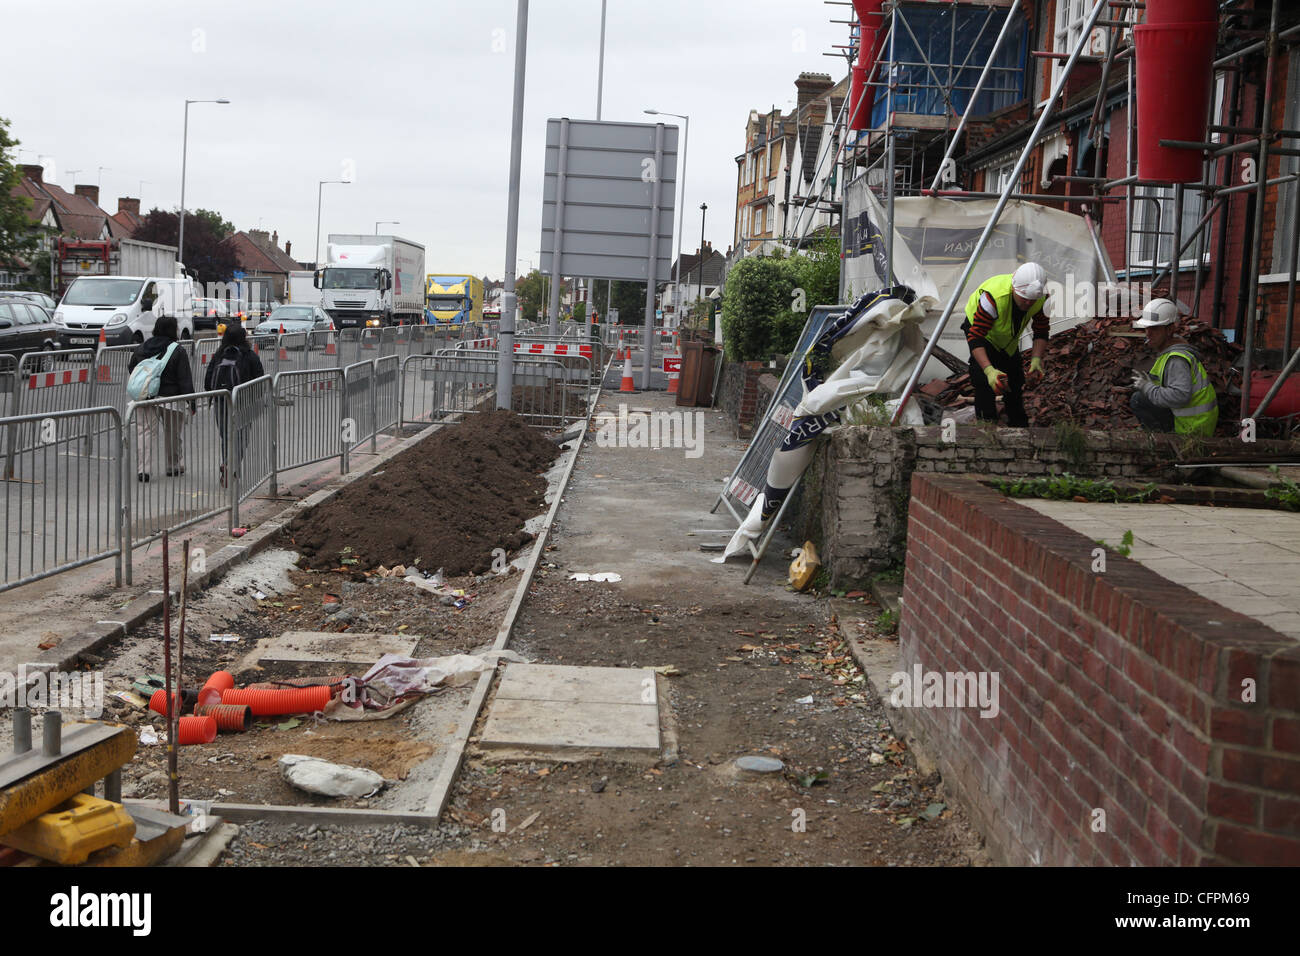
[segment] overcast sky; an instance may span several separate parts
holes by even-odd
[[[115,213],[119,196],[141,196],[143,209],[179,207],[184,99],[229,98],[232,105],[191,105],[186,207],[216,209],[239,228],[277,230],[299,260],[313,259],[318,180],[352,178],[352,185],[325,185],[320,243],[329,232],[373,232],[375,220],[401,220],[388,230],[425,245],[427,269],[503,276],[516,14],[515,0],[314,0],[226,0],[0,1],[11,38],[0,61],[0,116],[10,118],[23,163],[41,161],[61,186],[101,182],[101,205]],[[691,115],[686,174],[684,251],[698,247],[701,202],[708,202],[706,236],[723,251],[732,243],[737,165],[749,109],[793,108],[795,76],[806,69],[843,77],[845,60],[821,55],[845,41],[848,7],[811,0],[609,0],[602,119],[651,122],[643,108]],[[548,117],[595,118],[601,0],[533,0],[530,9],[518,256],[538,264],[545,123]]]

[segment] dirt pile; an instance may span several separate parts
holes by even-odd
[[[1150,368],[1156,356],[1143,338],[1117,334],[1131,331],[1130,318],[1115,317],[1095,319],[1052,337],[1045,358],[1045,379],[1036,387],[1025,390],[1025,404],[1032,426],[1050,426],[1061,421],[1071,421],[1085,428],[1138,428],[1138,422],[1129,409],[1131,371]],[[1229,385],[1240,386],[1240,371],[1231,368],[1242,348],[1225,340],[1220,332],[1199,322],[1185,323],[1182,336],[1201,357],[1220,401],[1219,434],[1234,434],[1237,403],[1229,394]],[[974,392],[967,373],[950,376],[941,390],[933,383],[922,391],[947,409],[972,405]]]
[[[442,566],[449,576],[488,571],[496,548],[515,551],[533,538],[522,530],[525,520],[544,509],[545,480],[539,476],[556,458],[560,449],[509,411],[493,411],[473,416],[463,423],[443,429],[346,488],[287,529],[288,545],[301,553],[301,567],[319,569],[348,568],[358,572],[395,564],[413,565],[432,571]]]

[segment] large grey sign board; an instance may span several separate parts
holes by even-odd
[[[657,281],[667,280],[671,270],[679,127],[669,125],[550,119],[547,126],[542,232],[542,271],[552,274],[558,221],[562,244],[559,266],[562,275],[647,282],[651,232],[654,225]],[[664,126],[660,154],[656,157],[656,128]],[[652,223],[657,178],[659,187],[657,221]]]

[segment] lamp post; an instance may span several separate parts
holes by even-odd
[[[705,222],[708,207],[706,202],[702,202],[700,206],[701,212],[701,240],[699,252],[699,259],[697,264],[699,271],[699,292],[697,298],[702,300],[703,296],[703,272],[704,268]]]
[[[394,224],[392,225],[400,224],[400,221],[377,221],[375,224],[375,235],[379,235],[379,226],[385,224]]]
[[[689,143],[689,115],[664,112],[646,108],[645,113],[651,115],[666,115],[683,119],[685,123],[683,135],[682,161],[677,200],[677,228],[678,232],[677,257],[674,280],[674,311],[677,317],[677,321],[680,326],[680,275],[682,235],[684,231],[684,225],[681,221],[682,212],[684,208],[687,151]]]
[[[328,180],[326,181],[318,181],[318,212],[315,244],[314,249],[315,265],[316,269],[320,267],[319,256],[319,244],[323,186],[325,184],[347,184],[351,181],[343,180]]]
[[[188,108],[193,103],[213,103],[228,105],[231,101],[225,98],[213,100],[184,100],[184,117],[182,167],[181,198],[179,220],[177,255],[178,264],[183,268],[184,260],[183,244],[185,219],[185,195],[187,164],[188,122]]]
[[[97,173],[97,188],[102,187],[102,172],[107,169],[111,171],[111,167],[107,167],[99,166]]]

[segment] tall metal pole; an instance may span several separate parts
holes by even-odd
[[[602,117],[603,79],[606,26],[606,16],[607,0],[602,0],[601,7],[601,16],[597,97],[596,120],[600,121]]]
[[[321,199],[324,184],[347,184],[351,181],[341,180],[336,181],[318,181],[318,211],[316,233],[316,243],[314,249],[314,254],[316,258],[316,266],[318,269],[320,265],[319,258],[319,244],[321,225],[321,210],[322,206]]]
[[[1262,261],[1263,223],[1265,211],[1265,195],[1268,182],[1268,157],[1272,123],[1271,113],[1274,84],[1273,76],[1278,44],[1278,21],[1280,0],[1273,0],[1266,44],[1267,53],[1261,127],[1256,175],[1257,179],[1254,208],[1254,232],[1247,294],[1243,350],[1242,391],[1240,403],[1240,418],[1248,418],[1249,414],[1257,310],[1256,303]]]
[[[703,299],[703,286],[704,273],[705,220],[708,206],[706,202],[702,202],[700,207],[702,212],[701,221],[701,238],[699,259],[698,266],[699,270],[698,283],[699,291],[697,297],[697,301]]]
[[[923,370],[934,350],[1003,212],[1011,194],[1015,190],[1031,152],[1039,140],[1051,117],[1062,90],[1085,46],[1102,9],[1109,0],[1096,0],[1077,42],[1063,68],[1053,85],[1048,99],[1031,134],[1022,151],[1010,177],[1003,187],[995,208],[979,238],[932,334],[916,363],[900,397],[899,403],[890,424],[897,424]],[[892,233],[892,222],[888,225]]]
[[[562,255],[565,206],[566,200],[567,152],[569,129],[569,119],[562,116],[559,127],[558,162],[555,200],[556,204],[552,254],[551,285],[548,310],[548,330],[551,335],[559,335],[559,316],[561,281]]]
[[[681,303],[681,254],[684,229],[684,206],[686,175],[686,165],[689,142],[689,115],[679,114],[648,109],[643,112],[652,115],[670,115],[684,120],[682,147],[682,160],[678,182],[676,209],[677,247],[677,260],[674,272],[674,309],[680,325]]]
[[[894,3],[891,8],[889,43],[889,62],[886,87],[887,101],[885,122],[886,136],[885,176],[886,180],[886,220],[884,233],[887,265],[886,277],[892,284],[894,273],[893,265],[895,200],[895,146],[896,136],[892,128],[893,116],[894,67],[895,63],[895,42],[898,18],[898,4]]]
[[[649,247],[647,266],[647,284],[644,327],[645,333],[643,350],[644,364],[642,371],[642,390],[650,390],[655,344],[654,328],[655,312],[655,296],[658,274],[658,234],[663,178],[657,173],[663,169],[664,154],[665,125],[658,122],[655,133],[655,147],[654,168],[656,172],[652,187],[652,200],[650,212]]]
[[[528,0],[517,0],[517,14],[515,66],[507,213],[505,282],[499,331],[499,346],[496,391],[498,410],[511,408],[513,376],[513,352],[516,324],[516,276],[521,163],[522,133],[525,89]]]
[[[177,263],[183,267],[184,261],[184,254],[183,247],[185,220],[185,198],[187,163],[188,115],[188,107],[192,101],[186,100],[184,106],[183,150],[182,161],[182,175],[177,256]]]

